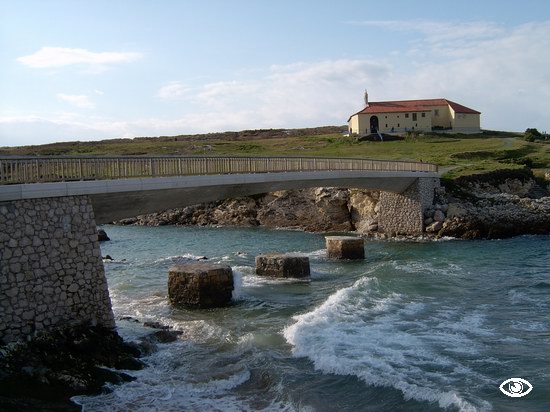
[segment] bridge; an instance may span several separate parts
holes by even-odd
[[[424,208],[432,204],[435,187],[439,186],[438,167],[431,163],[347,158],[291,157],[210,157],[206,156],[172,157],[0,157],[0,341],[11,342],[63,324],[86,321],[112,327],[114,322],[97,235],[96,224],[188,205],[279,190],[331,186],[380,190],[379,229],[389,233],[422,234]]]
[[[0,159],[0,202],[16,200],[70,196],[89,196],[93,205],[96,224],[102,224],[128,217],[227,198],[245,196],[279,190],[327,186],[362,188],[398,193],[402,193],[419,178],[437,178],[437,165],[427,163],[347,158],[283,157],[196,157],[80,157],[10,158]]]

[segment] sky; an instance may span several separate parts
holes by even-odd
[[[156,0],[35,0],[0,0],[0,147],[66,141],[204,133],[246,129],[310,127],[345,124],[350,115],[362,109],[365,88],[371,101],[446,98],[482,112],[481,123],[483,129],[521,131],[531,126],[543,131],[550,131],[550,1],[540,0],[507,1],[355,0]]]

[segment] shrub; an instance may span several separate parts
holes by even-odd
[[[524,134],[524,139],[530,142],[533,142],[537,140],[544,140],[549,136],[546,136],[542,134],[535,128],[527,128]]]

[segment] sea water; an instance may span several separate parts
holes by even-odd
[[[365,241],[365,261],[337,261],[326,259],[324,235],[259,228],[144,227],[105,226],[112,240],[101,244],[102,253],[115,259],[104,264],[119,333],[128,341],[137,340],[153,331],[122,317],[161,322],[183,333],[175,343],[158,344],[158,350],[142,359],[148,366],[140,371],[127,371],[137,380],[121,385],[112,385],[104,395],[73,398],[88,411],[497,411],[550,411],[550,236],[530,236],[488,241],[433,241],[421,242]],[[171,264],[204,258],[211,262],[228,264],[233,268],[235,280],[234,303],[225,309],[189,310],[171,308],[167,298],[167,274]],[[267,252],[303,253],[309,257],[312,272],[310,281],[262,278],[254,274],[254,256]],[[507,397],[498,388],[508,378],[524,378],[534,387],[530,393],[522,398]]]

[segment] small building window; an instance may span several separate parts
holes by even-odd
[[[385,124],[386,129],[388,126],[388,124]]]
[[[405,115],[405,118],[409,118],[409,114],[407,112]]]
[[[397,127],[400,127],[400,124],[398,122]]]
[[[413,113],[412,115],[412,119],[413,121],[417,121],[417,113]]]
[[[434,109],[434,116],[437,117],[439,116],[439,109]]]
[[[425,118],[425,113],[422,113],[421,117],[424,118]]]

